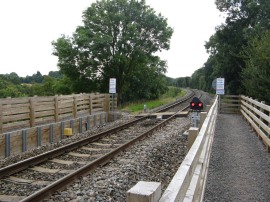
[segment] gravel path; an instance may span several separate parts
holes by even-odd
[[[204,201],[270,201],[270,155],[263,144],[258,138],[254,132],[252,132],[250,127],[240,115],[230,115],[220,114],[218,117],[215,135],[212,149],[205,194]]]

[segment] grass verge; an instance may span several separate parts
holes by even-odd
[[[186,95],[186,91],[184,89],[178,90],[181,88],[169,87],[169,90],[163,95],[162,95],[160,99],[147,101],[142,101],[135,103],[131,103],[127,105],[122,108],[122,111],[131,112],[129,113],[135,114],[140,113],[144,111],[144,105],[148,106],[147,107],[147,109],[151,109],[167,104],[176,100]]]

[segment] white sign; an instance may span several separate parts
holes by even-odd
[[[216,94],[219,95],[224,95],[225,93],[224,87],[225,83],[225,79],[223,78],[217,78],[216,81]]]
[[[116,78],[110,78],[109,87],[109,93],[116,93]]]
[[[216,94],[219,95],[224,95],[225,94],[225,90],[223,89],[216,89]]]
[[[224,89],[225,79],[223,78],[217,78],[216,83],[216,89]]]

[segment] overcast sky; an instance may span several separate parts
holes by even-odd
[[[57,39],[63,34],[71,36],[77,26],[81,24],[82,17],[82,12],[97,0],[0,0],[0,23],[1,27],[0,36],[0,74],[15,72],[22,77],[33,74],[39,71],[44,75],[50,71],[54,71],[58,70],[57,63],[57,57],[52,55],[52,47],[51,42]],[[158,55],[163,59],[168,61],[168,71],[166,75],[173,78],[189,76],[196,70],[203,66],[208,57],[204,47],[204,44],[215,31],[215,27],[224,21],[219,12],[216,8],[213,0],[198,0],[194,1],[186,0],[147,0],[145,2],[168,19],[168,24],[174,29],[174,33],[171,39],[171,49]]]

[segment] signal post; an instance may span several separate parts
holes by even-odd
[[[198,128],[200,119],[200,114],[199,114],[202,109],[203,111],[203,103],[199,98],[195,97],[194,97],[190,103],[190,108],[192,112],[192,117],[191,115],[192,123],[193,127],[194,127]]]
[[[192,126],[190,128],[188,132],[188,146],[187,144],[188,149],[190,149],[197,136],[199,132],[200,114],[201,110],[203,110],[203,106],[204,106],[200,99],[196,97],[194,97],[190,103],[190,109],[192,112],[191,118],[192,122]]]

